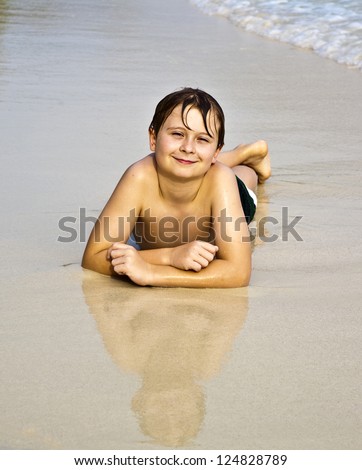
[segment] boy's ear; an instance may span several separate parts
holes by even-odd
[[[218,147],[216,151],[212,160],[212,164],[214,164],[216,161],[222,149],[222,145],[221,147]]]
[[[156,145],[156,138],[155,131],[153,129],[149,129],[149,143],[150,149],[153,153],[155,151]]]

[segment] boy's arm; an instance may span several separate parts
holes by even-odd
[[[138,251],[143,260],[151,264],[158,265],[172,266],[184,270],[192,270],[197,272],[206,267],[214,258],[219,247],[204,241],[196,240],[191,242],[174,247],[145,250]]]
[[[131,247],[125,246],[121,248],[121,253],[112,261],[115,271],[119,274],[127,274],[136,284],[166,287],[240,287],[248,285],[251,272],[251,259],[250,236],[241,205],[235,177],[232,171],[225,167],[212,184],[212,206],[213,228],[215,232],[215,243],[219,249],[215,260],[199,272],[186,271],[169,266],[154,265],[144,260],[138,252]]]
[[[141,203],[140,196],[143,192],[142,183],[142,172],[136,171],[134,164],[123,175],[99,217],[90,235],[82,260],[82,266],[87,269],[93,270],[102,274],[111,275],[115,274],[111,261],[107,255],[107,250],[116,242],[127,242],[132,231],[141,208]]]
[[[126,244],[132,232],[142,206],[142,201],[141,197],[144,193],[144,184],[148,183],[144,181],[145,158],[130,167],[124,174],[99,217],[90,235],[83,257],[82,264],[84,268],[108,275],[116,274],[111,263],[109,252],[114,245]],[[207,266],[214,258],[217,248],[209,243],[198,241],[176,247],[152,249],[139,252],[141,256],[147,263],[158,265],[170,265],[185,270],[190,269],[197,271]],[[146,173],[149,171],[146,166]]]

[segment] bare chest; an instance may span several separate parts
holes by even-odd
[[[196,201],[188,205],[179,204],[169,205],[160,200],[156,204],[151,204],[143,210],[137,220],[134,232],[136,240],[143,249],[148,249],[177,246],[197,239],[206,241],[210,240],[212,231],[211,220],[211,208],[207,204]]]

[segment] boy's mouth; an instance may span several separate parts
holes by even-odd
[[[190,165],[196,163],[196,161],[187,160],[179,158],[174,157],[175,160],[180,163],[184,165]]]

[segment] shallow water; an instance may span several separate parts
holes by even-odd
[[[149,449],[182,447],[193,449],[309,449],[360,449],[361,424],[360,313],[361,256],[360,123],[360,74],[314,57],[298,54],[283,46],[240,34],[226,22],[200,14],[185,1],[161,2],[150,12],[147,1],[94,1],[1,0],[0,46],[1,192],[1,335],[0,352],[2,359],[0,449]],[[229,140],[239,143],[240,136],[267,137],[273,150],[274,178],[260,190],[257,221],[269,216],[280,222],[283,207],[290,208],[287,217],[304,216],[296,227],[304,242],[283,241],[280,224],[269,223],[255,242],[252,285],[247,289],[226,290],[144,289],[82,271],[79,265],[84,245],[80,231],[74,243],[59,243],[61,217],[78,217],[81,206],[96,217],[125,167],[147,150],[147,125],[159,96],[184,84],[197,84],[218,92],[227,109]],[[173,42],[170,48],[168,24],[173,26]],[[83,239],[93,223],[89,220],[84,230]],[[279,240],[269,244],[268,240],[274,233]]]
[[[190,0],[207,13],[227,17],[231,22],[247,31],[304,48],[311,49],[321,56],[358,69],[362,69],[362,6],[359,0],[336,0],[332,1],[320,0],[256,0],[252,1],[236,0]]]

